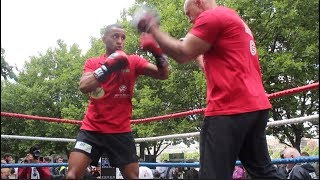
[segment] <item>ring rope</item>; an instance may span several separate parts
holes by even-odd
[[[302,157],[292,158],[281,159],[279,158],[270,160],[272,164],[286,164],[291,163],[310,162],[316,162],[320,161],[318,156],[314,156],[304,157],[300,156]],[[1,168],[6,168],[25,167],[51,167],[68,166],[68,163],[25,163],[21,164],[1,164]],[[200,167],[200,166],[199,162],[191,163],[156,163],[140,162],[139,164],[140,166],[155,167]],[[237,160],[235,165],[242,165],[241,161]]]
[[[146,142],[153,141],[166,140],[178,138],[184,138],[195,137],[200,135],[200,132],[191,132],[193,133],[176,134],[161,136],[153,137],[141,138],[137,138],[136,137],[135,142],[139,143],[140,142]],[[300,123],[308,121],[318,121],[319,119],[319,114],[315,115],[307,116],[306,117],[294,118],[285,120],[281,120],[270,122],[268,122],[267,127],[271,127],[283,125],[298,123]],[[59,138],[37,137],[27,136],[7,135],[1,135],[1,138],[9,139],[13,139],[32,140],[37,140],[50,141],[69,142],[75,142],[76,140],[77,139]]]
[[[196,109],[188,111],[177,113],[160,116],[133,120],[130,120],[132,124],[146,123],[147,122],[165,120],[169,119],[182,117],[190,115],[204,113],[205,109],[206,108],[201,108],[203,109]],[[28,115],[13,113],[5,112],[1,112],[1,116],[11,117],[23,119],[40,120],[42,120],[50,122],[65,123],[76,124],[81,124],[83,120],[71,120],[67,119],[53,118],[36,116]],[[311,90],[315,89],[319,87],[319,82],[318,82],[303,86],[285,90],[277,92],[271,94],[267,94],[267,95],[270,99],[287,95],[289,95],[304,91]]]

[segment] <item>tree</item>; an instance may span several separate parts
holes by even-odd
[[[2,47],[1,50],[1,77],[3,77],[6,81],[8,78],[8,77],[12,79],[16,79],[16,76],[13,71],[14,66],[10,66],[5,60],[5,51]]]
[[[88,98],[81,93],[78,89],[78,84],[82,69],[84,59],[81,55],[81,51],[77,45],[72,45],[69,50],[66,44],[61,40],[57,40],[58,47],[54,49],[49,48],[45,53],[38,56],[33,56],[30,61],[25,64],[25,69],[21,71],[15,84],[7,81],[2,83],[1,100],[1,111],[12,112],[39,116],[74,119],[82,119]],[[1,117],[1,134],[21,135],[49,137],[75,137],[80,126],[75,125],[24,120],[13,118]],[[27,149],[35,144],[40,144],[43,154],[68,154],[73,143],[55,142],[51,142],[45,143],[37,141],[30,141],[22,142],[19,140],[2,140],[1,152],[16,152],[18,157],[24,157]]]

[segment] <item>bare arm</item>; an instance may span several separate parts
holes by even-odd
[[[195,61],[197,64],[200,70],[204,71],[204,64],[203,59],[203,55],[202,54],[198,56],[195,60]]]
[[[157,79],[163,80],[168,79],[169,75],[168,65],[167,63],[164,67],[160,68],[159,68],[155,65],[151,63],[147,63],[149,64],[145,67],[144,75],[146,75],[154,78]]]
[[[211,48],[211,44],[197,37],[192,34],[188,33],[185,38],[184,41],[178,41],[180,40],[174,38],[163,32],[157,27],[156,26],[152,26],[149,31],[154,37],[160,46],[164,53],[171,57],[176,61],[181,64],[187,63],[195,59],[201,54],[203,54]]]
[[[96,88],[100,86],[100,84],[94,76],[93,73],[95,72],[88,72],[84,73],[80,79],[80,84],[79,88],[82,93],[88,93],[96,89]]]

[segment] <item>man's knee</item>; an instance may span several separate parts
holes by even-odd
[[[79,177],[77,177],[75,172],[69,171],[68,172],[66,178],[67,179],[79,179]]]

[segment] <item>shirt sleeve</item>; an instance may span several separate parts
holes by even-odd
[[[137,55],[133,55],[129,56],[133,59],[130,60],[130,64],[131,62],[133,63],[135,67],[135,71],[137,75],[140,75],[144,73],[145,69],[145,68],[149,62],[150,61],[148,61],[145,59]]]
[[[223,27],[221,26],[223,25],[220,21],[218,17],[216,15],[209,11],[206,11],[199,15],[199,16],[196,20],[194,25],[190,31],[190,33],[196,36],[201,39],[206,41],[211,44],[213,44],[220,32]]]
[[[31,170],[31,168],[27,167],[19,167],[18,170],[18,179],[28,179],[28,174],[30,174]]]
[[[49,167],[37,167],[37,169],[39,173],[41,179],[50,179],[51,178],[50,169]]]
[[[91,58],[87,60],[84,65],[83,69],[83,73],[89,72],[93,72],[94,71],[98,68],[100,64],[97,62],[96,63],[97,59]]]

